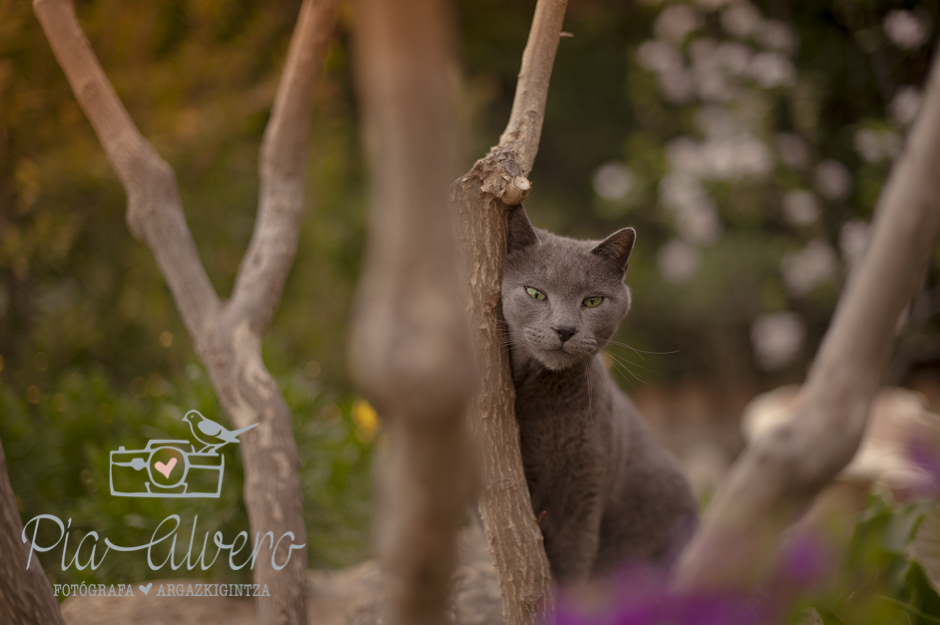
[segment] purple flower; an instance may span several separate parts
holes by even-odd
[[[563,591],[559,597],[556,625],[756,625],[765,622],[760,604],[756,599],[727,595],[711,595],[699,593],[688,593],[672,590],[667,576],[645,570],[633,569],[619,574],[610,580],[598,583],[587,592],[574,590]]]

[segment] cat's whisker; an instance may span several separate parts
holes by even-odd
[[[638,389],[637,388],[633,381],[627,376],[628,370],[626,373],[622,366],[617,363],[612,363],[614,368],[620,375],[629,385],[634,391]]]
[[[608,352],[626,371],[638,381],[645,384],[649,384],[650,382],[642,376],[636,373],[629,365],[639,366],[624,359]]]
[[[622,363],[634,366],[639,368],[651,374],[656,375],[656,372],[633,361],[631,361],[622,355],[618,355],[613,352],[609,350],[603,350],[612,357],[617,357]]]
[[[612,363],[618,371],[625,371],[638,381],[645,384],[649,384],[649,381],[637,374],[615,354],[605,349],[605,353],[609,355],[612,359]],[[629,379],[624,376],[625,378],[629,383]]]
[[[621,342],[610,339],[608,343],[619,346],[627,348],[633,351],[642,358],[642,354],[655,355],[670,355],[674,354],[679,353],[680,350],[676,350],[665,352],[659,352],[640,350],[626,343]]]

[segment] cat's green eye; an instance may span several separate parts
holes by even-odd
[[[526,287],[526,292],[532,297],[537,300],[545,300],[546,296],[538,290],[532,287]]]
[[[596,307],[602,302],[604,298],[599,296],[594,296],[588,298],[584,300],[583,304],[588,307]]]

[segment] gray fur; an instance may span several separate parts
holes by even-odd
[[[523,462],[535,514],[546,513],[540,524],[553,575],[559,582],[570,582],[601,574],[627,562],[668,564],[687,540],[696,522],[696,505],[687,481],[675,459],[655,442],[633,404],[611,378],[599,355],[630,308],[631,294],[623,281],[635,234],[632,228],[622,229],[601,242],[570,240],[532,227],[521,205],[509,214],[508,254],[502,284],[502,308],[507,323]],[[586,297],[605,297],[597,307],[584,306]],[[526,287],[535,288],[546,296],[541,302],[527,293]]]

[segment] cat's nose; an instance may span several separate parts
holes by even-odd
[[[577,332],[576,328],[569,326],[559,326],[553,328],[556,332],[563,344],[572,337]]]

